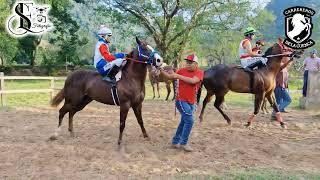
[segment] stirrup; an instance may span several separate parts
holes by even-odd
[[[252,69],[248,67],[244,67],[244,71],[249,72],[253,72],[253,69]]]
[[[104,76],[102,79],[105,81],[106,81],[112,84],[113,85],[117,84],[116,83],[116,79],[114,76],[113,78],[108,76]]]

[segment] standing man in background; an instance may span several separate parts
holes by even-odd
[[[304,61],[304,73],[303,78],[304,76],[303,91],[303,97],[306,97],[307,95],[308,77],[308,72],[311,71],[319,71],[320,69],[320,58],[317,57],[317,51],[318,50],[314,49],[310,51],[310,57],[307,57]]]

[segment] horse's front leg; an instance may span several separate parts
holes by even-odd
[[[160,92],[159,82],[158,80],[157,82],[157,86],[158,98],[160,98],[160,93],[159,90]]]
[[[255,95],[254,109],[254,113],[251,115],[250,116],[246,125],[248,127],[250,126],[255,119],[256,115],[258,114],[260,109],[261,109],[261,105],[263,100],[265,97],[265,92],[263,91],[259,92],[258,91]]]
[[[120,132],[118,141],[118,145],[120,146],[122,141],[122,137],[125,126],[127,116],[129,109],[129,105],[123,104],[125,105],[121,105],[120,108]]]
[[[283,123],[283,119],[279,110],[278,105],[276,102],[275,98],[273,93],[272,93],[268,95],[267,98],[272,107],[276,114],[276,118],[277,120],[280,124],[282,128],[286,128],[286,126],[284,122]]]
[[[139,124],[141,128],[143,135],[144,138],[149,138],[148,134],[147,134],[145,129],[144,126],[142,116],[142,103],[141,103],[137,105],[134,105],[132,108]]]

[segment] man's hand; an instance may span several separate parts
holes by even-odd
[[[160,73],[167,79],[173,80],[178,78],[178,75],[177,74],[173,72],[174,73],[168,73],[162,70],[164,69],[160,68]]]

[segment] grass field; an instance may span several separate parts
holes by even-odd
[[[28,94],[9,94],[5,95],[7,100],[7,106],[10,107],[33,106],[45,106],[49,105],[50,97],[50,93],[30,93]],[[5,85],[7,90],[16,90],[23,89],[21,90],[30,89],[45,89],[50,88],[50,81],[46,80],[6,80]],[[226,97],[226,101],[228,105],[237,106],[243,106],[248,107],[253,105],[253,96],[249,94],[242,94],[230,92]],[[294,80],[290,80],[289,84],[290,86],[290,90],[301,90],[303,81],[302,79],[294,78]],[[291,93],[292,99],[292,104],[289,106],[292,108],[298,108],[299,104],[299,99],[301,95],[300,91],[298,92]],[[146,95],[145,100],[152,100],[153,95],[151,86],[149,81],[146,81]],[[161,97],[160,99],[156,98],[155,100],[163,101],[166,96],[166,90],[165,85],[161,82],[160,89],[160,93]],[[55,88],[62,88],[65,81],[55,81]],[[202,101],[206,94],[206,90],[203,88],[202,97]],[[172,92],[170,98],[172,98]]]
[[[186,176],[176,177],[173,179],[180,180],[192,180],[196,179],[207,180],[227,179],[248,180],[285,180],[283,179],[290,180],[319,180],[320,178],[320,174],[301,172],[300,171],[290,172],[282,171],[274,169],[252,169],[248,168],[250,169],[240,170],[231,170],[226,173],[215,175],[192,176]]]

